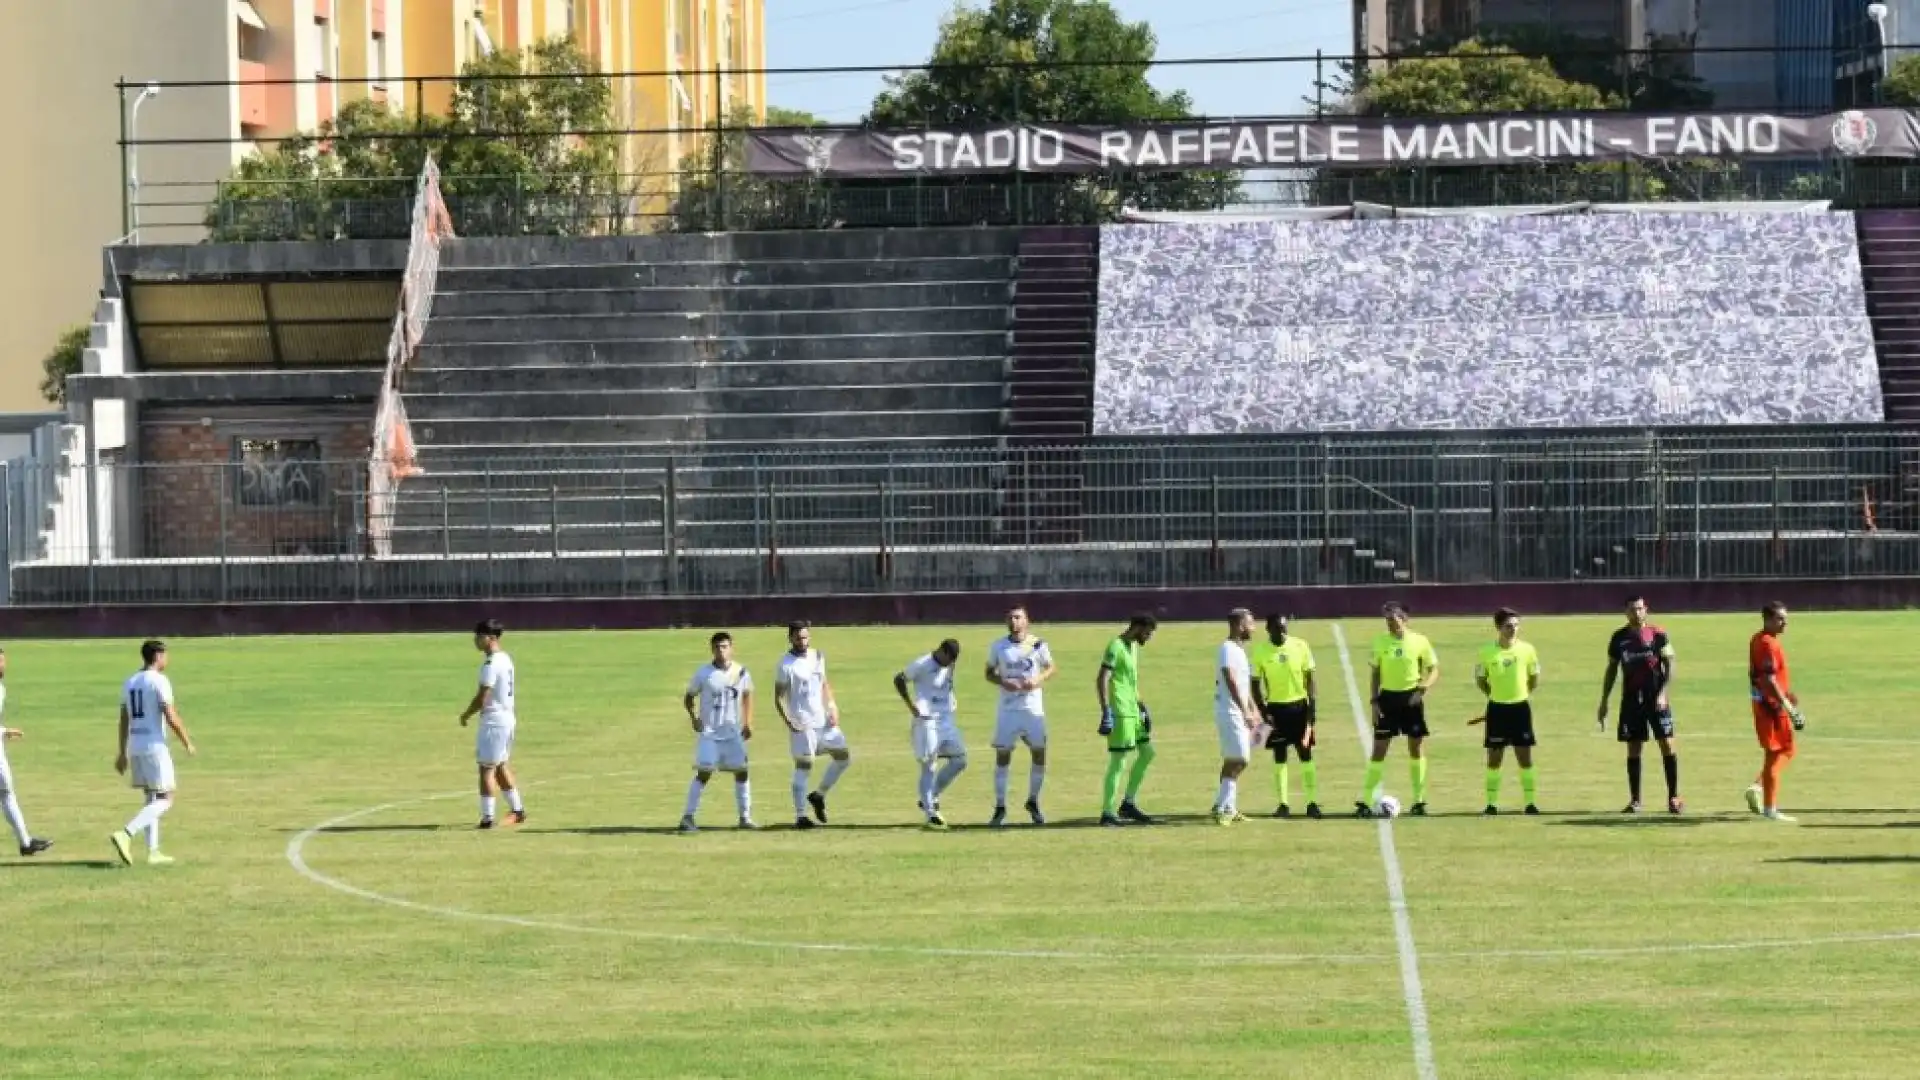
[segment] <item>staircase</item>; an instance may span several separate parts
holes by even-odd
[[[1868,311],[1873,325],[1880,368],[1886,421],[1897,423],[1920,422],[1920,210],[1863,210],[1856,214]]]
[[[1090,434],[1097,311],[1098,227],[1035,227],[1021,231],[1015,276],[1008,432],[1008,447],[1019,451],[1008,471],[1003,540],[1019,545],[1076,543],[1082,540],[1084,460],[1076,446]]]

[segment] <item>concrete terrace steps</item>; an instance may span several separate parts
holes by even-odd
[[[926,411],[920,409],[804,412],[729,413],[634,417],[571,415],[413,418],[414,436],[423,458],[437,446],[500,442],[509,431],[516,439],[553,445],[636,442],[680,443],[692,447],[718,440],[753,443],[770,450],[790,445],[809,445],[824,439],[869,440],[911,431],[930,437],[961,436],[999,430],[1006,412],[997,406],[970,410]]]
[[[1018,234],[1013,230],[959,227],[931,229],[867,229],[796,232],[667,234],[591,237],[560,237],[556,236],[461,239],[450,242],[443,251],[442,268],[489,268],[561,265],[644,265],[734,261],[746,263],[808,259],[819,261],[842,260],[901,261],[968,256],[1013,256]]]
[[[881,311],[927,308],[956,308],[1004,305],[1011,303],[1009,284],[1003,280],[967,280],[957,281],[815,285],[681,287],[579,287],[441,292],[435,296],[433,318],[638,314],[703,312],[722,313]]]
[[[542,342],[561,340],[676,340],[693,337],[783,337],[841,333],[902,334],[941,332],[987,331],[1007,328],[1010,312],[1004,304],[967,307],[771,312],[701,312],[607,315],[527,315],[436,317],[429,320],[424,341],[436,344],[468,344]]]
[[[1005,382],[1009,363],[1004,356],[975,356],[805,360],[784,362],[753,360],[706,363],[601,364],[597,363],[469,367],[430,366],[413,370],[407,375],[404,390],[410,402],[415,395],[458,393],[509,393],[527,390],[591,392],[743,389],[754,388],[933,384]]]
[[[1002,329],[898,333],[851,332],[768,337],[735,335],[665,339],[578,338],[497,342],[430,342],[422,346],[415,368],[527,367],[602,364],[796,363],[841,360],[881,360],[896,357],[971,357],[1007,354],[1010,332]]]
[[[1003,255],[937,257],[907,261],[878,262],[868,259],[804,259],[623,264],[547,265],[488,267],[441,267],[437,287],[441,294],[481,291],[509,291],[538,288],[637,288],[818,287],[986,280],[1008,281],[1012,272],[1012,257]]]
[[[780,415],[924,411],[929,413],[995,410],[1005,406],[1009,392],[1003,381],[949,384],[911,384],[625,391],[621,390],[572,391],[537,389],[483,393],[465,392],[407,395],[407,406],[414,426],[431,428],[443,421],[506,417],[565,418],[650,418],[678,416]]]

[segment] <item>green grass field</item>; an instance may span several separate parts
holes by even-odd
[[[1164,627],[1142,658],[1161,756],[1141,801],[1169,823],[1120,831],[1091,828],[1104,758],[1090,686],[1109,627],[1046,625],[1062,674],[1047,690],[1055,746],[1045,800],[1055,825],[991,832],[991,694],[978,669],[994,627],[821,629],[855,758],[824,831],[732,832],[729,784],[710,788],[699,837],[673,836],[693,746],[677,699],[704,652],[705,632],[512,635],[522,722],[515,757],[533,819],[519,832],[475,833],[470,733],[456,726],[479,660],[467,637],[176,640],[171,673],[200,756],[180,762],[181,799],[163,826],[176,867],[118,867],[105,838],[138,804],[112,770],[117,684],[137,666],[136,642],[12,643],[6,722],[29,733],[8,749],[28,820],[58,846],[39,861],[0,859],[0,922],[7,938],[0,1076],[655,1077],[1386,1077],[1419,1075],[1377,826],[1348,819],[1206,823],[1218,760],[1209,699],[1215,624]],[[1441,652],[1444,678],[1430,705],[1433,817],[1392,825],[1439,1077],[1884,1077],[1910,1074],[1920,1054],[1915,972],[1920,965],[1920,746],[1912,671],[1884,648],[1920,628],[1920,614],[1798,615],[1786,640],[1810,726],[1782,798],[1799,826],[1760,823],[1740,803],[1758,762],[1744,693],[1745,641],[1758,617],[1663,617],[1680,651],[1675,691],[1688,815],[1626,818],[1621,748],[1592,724],[1610,619],[1529,621],[1546,668],[1538,706],[1543,818],[1480,818],[1482,768],[1469,657],[1490,631],[1481,621],[1422,621]],[[964,642],[961,719],[975,758],[946,801],[956,832],[918,831],[906,724],[889,676],[950,631]],[[1302,625],[1320,660],[1322,796],[1331,810],[1351,806],[1363,760],[1331,625]],[[756,817],[773,827],[789,820],[784,734],[770,708],[778,631],[737,635],[762,688],[755,754]],[[1241,801],[1250,813],[1271,810],[1271,770],[1256,762]],[[1358,666],[1375,621],[1343,623]],[[1388,788],[1406,796],[1405,758],[1395,751]],[[1648,803],[1662,796],[1657,755],[1648,756]]]

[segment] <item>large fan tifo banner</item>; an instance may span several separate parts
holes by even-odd
[[[1094,427],[1098,434],[1201,434],[1444,429],[1870,423],[1884,416],[1851,214],[1671,213],[1513,218],[1108,226],[1102,230]]]

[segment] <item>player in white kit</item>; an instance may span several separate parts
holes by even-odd
[[[788,624],[789,652],[782,657],[776,672],[775,709],[789,729],[793,761],[792,794],[797,829],[813,829],[816,822],[808,817],[809,806],[821,825],[828,822],[826,797],[850,765],[850,754],[828,677],[825,655],[811,647],[810,624],[802,620]],[[808,792],[814,759],[823,753],[832,759],[816,791]]]
[[[996,752],[995,783],[995,808],[990,824],[996,828],[1005,824],[1006,802],[1013,751],[1018,743],[1025,742],[1032,757],[1026,808],[1035,826],[1046,824],[1038,801],[1045,778],[1047,736],[1042,686],[1058,672],[1045,642],[1029,633],[1030,619],[1024,607],[1013,607],[1007,614],[1008,637],[997,639],[989,648],[985,670],[987,680],[1000,690],[993,746]]]
[[[29,831],[15,794],[13,779],[4,749],[4,742],[24,738],[24,733],[19,730],[0,726],[0,809],[16,836],[20,853],[24,857],[31,857],[46,851],[52,846],[52,840],[33,837]],[[4,679],[6,667],[5,651],[0,651],[0,680]],[[0,681],[0,710],[4,710],[5,692],[4,683]]]
[[[479,773],[480,820],[477,827],[482,830],[495,828],[496,794],[505,795],[512,825],[526,822],[525,808],[509,763],[517,729],[516,696],[516,671],[512,660],[499,644],[505,628],[498,620],[484,620],[474,628],[474,646],[485,655],[476,692],[458,720],[464,728],[477,713],[480,719],[476,734],[475,757]]]
[[[1228,637],[1217,650],[1215,665],[1216,683],[1215,710],[1222,760],[1219,789],[1212,812],[1215,822],[1224,825],[1245,821],[1237,806],[1238,779],[1248,764],[1260,715],[1253,702],[1251,668],[1245,645],[1254,632],[1254,615],[1246,609],[1235,609],[1228,616]]]
[[[173,806],[175,787],[174,768],[165,737],[170,729],[191,757],[196,750],[177,712],[173,691],[165,672],[169,660],[165,643],[150,639],[141,645],[143,668],[124,682],[119,717],[119,753],[115,763],[116,772],[129,776],[130,784],[143,790],[147,804],[123,829],[109,836],[121,863],[131,865],[131,842],[142,830],[146,833],[149,865],[165,865],[175,861],[159,851],[160,835],[159,819]]]
[[[962,648],[955,639],[946,639],[932,652],[917,658],[893,678],[895,689],[907,706],[912,717],[911,738],[912,752],[919,765],[919,806],[926,818],[926,827],[940,832],[948,827],[940,812],[940,797],[967,766],[966,748],[955,718],[956,699],[953,689],[953,673]]]
[[[751,819],[751,799],[746,742],[752,735],[752,680],[745,668],[732,660],[732,638],[727,632],[717,632],[710,638],[711,662],[701,665],[689,682],[682,702],[696,736],[695,777],[690,786],[679,828],[682,833],[698,832],[695,819],[706,784],[716,770],[734,774],[738,828],[751,830],[759,828]]]

